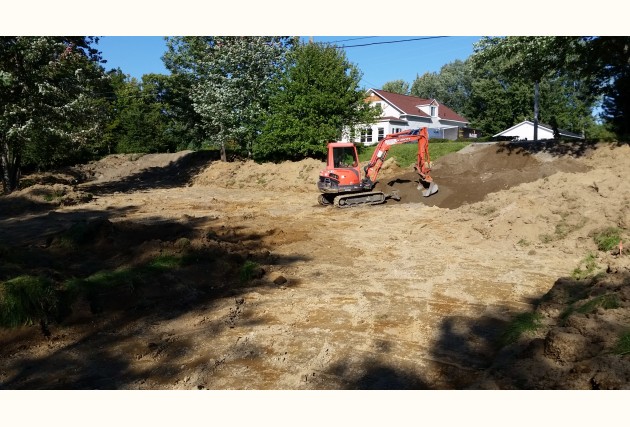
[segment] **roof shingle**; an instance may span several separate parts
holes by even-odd
[[[421,105],[429,105],[433,100],[389,92],[377,89],[371,89],[375,94],[402,112],[402,114],[413,115],[423,117],[431,117],[425,113],[416,106]],[[462,116],[456,113],[445,105],[436,100],[439,103],[438,114],[439,119],[456,121],[469,123],[469,121]]]

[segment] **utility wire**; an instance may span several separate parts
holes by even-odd
[[[319,43],[327,44],[331,44],[340,43],[348,41],[362,40],[363,39],[375,38],[378,36],[367,36],[365,37],[359,37],[347,39],[331,41],[329,42],[321,42]]]
[[[426,40],[433,39],[451,37],[449,36],[431,36],[429,37],[424,37],[408,39],[388,41],[376,42],[363,44],[344,46],[336,46],[339,48],[344,48],[361,47],[374,45],[387,44],[407,42],[411,41]]]

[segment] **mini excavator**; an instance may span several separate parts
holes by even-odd
[[[388,194],[378,191],[373,191],[376,184],[376,179],[392,145],[409,143],[417,141],[418,145],[417,162],[414,166],[419,175],[419,181],[418,188],[425,198],[439,191],[430,174],[431,166],[428,148],[428,131],[426,127],[418,129],[410,129],[400,132],[386,135],[378,144],[369,162],[364,168],[364,177],[361,178],[358,156],[356,147],[353,143],[333,142],[329,143],[326,169],[320,172],[318,186],[320,193],[318,201],[321,205],[333,205],[337,207],[348,207],[362,205],[371,205],[384,203],[388,198],[401,200],[397,193]]]

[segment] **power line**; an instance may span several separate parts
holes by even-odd
[[[442,38],[451,37],[449,36],[431,36],[429,37],[424,37],[408,39],[388,41],[376,42],[356,45],[342,46],[336,46],[339,48],[344,48],[361,47],[374,45],[387,44],[407,42],[412,41],[425,40]]]
[[[378,36],[367,36],[365,37],[359,37],[347,39],[331,41],[329,42],[322,42],[320,43],[327,44],[331,44],[340,43],[348,41],[362,40],[363,39],[375,38]]]

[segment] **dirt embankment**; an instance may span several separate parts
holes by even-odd
[[[318,206],[316,184],[323,163],[313,160],[260,165],[250,161],[222,163],[192,152],[145,156],[115,156],[75,168],[63,182],[43,182],[0,199],[0,281],[24,274],[49,276],[59,287],[70,280],[116,285],[81,296],[63,321],[49,323],[49,337],[44,337],[36,326],[0,331],[0,387],[10,389],[37,388],[223,389],[630,388],[629,357],[619,348],[630,325],[628,295],[630,255],[598,250],[592,237],[608,227],[619,230],[624,239],[630,239],[630,182],[623,178],[630,168],[630,145],[598,145],[476,144],[436,161],[432,173],[440,192],[426,199],[419,195],[415,172],[387,163],[377,187],[385,191],[398,190],[403,199],[378,206],[342,209]],[[498,345],[516,317],[531,314],[540,327],[523,332],[508,346]]]

